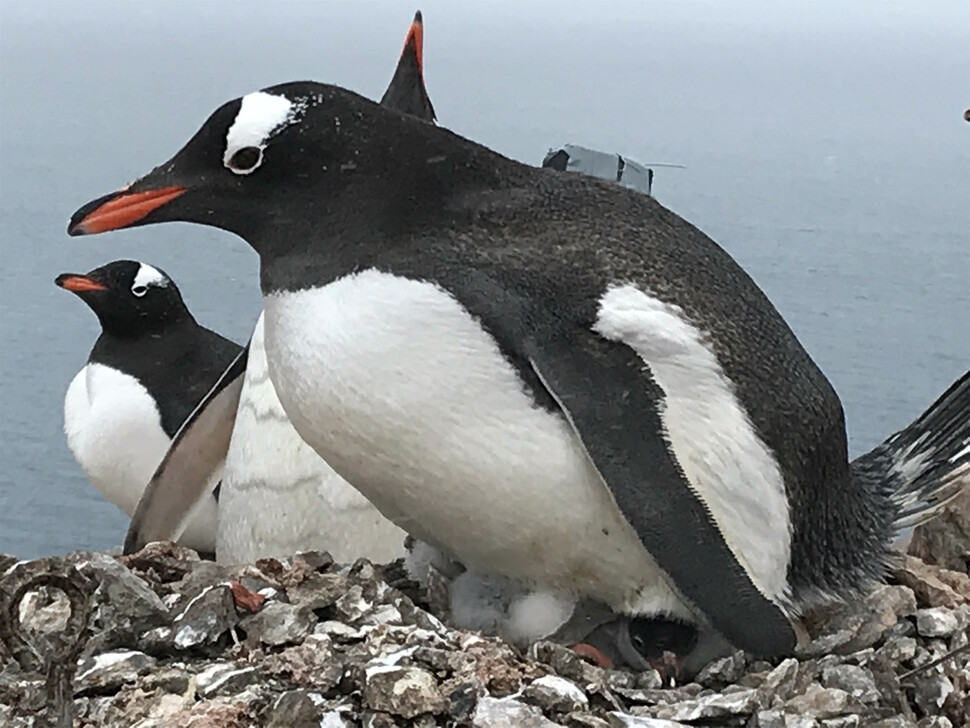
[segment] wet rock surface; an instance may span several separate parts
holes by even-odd
[[[767,662],[738,653],[712,662],[689,683],[664,688],[657,672],[633,673],[597,668],[563,646],[541,641],[523,653],[497,639],[452,629],[410,597],[382,580],[383,569],[363,561],[350,565],[334,564],[327,554],[299,554],[285,561],[266,559],[250,565],[217,565],[173,544],[153,544],[131,557],[77,552],[63,558],[22,562],[0,555],[0,614],[14,614],[0,629],[0,726],[46,725],[57,693],[50,688],[48,656],[59,654],[75,728],[94,726],[322,726],[326,728],[472,726],[484,728],[676,728],[680,726],[744,726],[748,728],[943,728],[970,724],[970,584],[967,577],[909,556],[901,559],[892,579],[857,604],[815,611],[803,620],[809,639],[792,658]]]

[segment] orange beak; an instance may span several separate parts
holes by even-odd
[[[402,57],[407,51],[409,44],[414,43],[414,52],[418,69],[423,75],[423,20],[421,11],[417,11],[408,32],[402,52]]]
[[[73,236],[100,233],[125,228],[141,220],[151,212],[182,195],[187,189],[180,186],[170,186],[161,189],[130,193],[123,190],[92,201],[77,211],[70,221],[68,233]]]
[[[75,293],[107,290],[107,286],[83,275],[73,274],[62,274],[55,279],[55,284],[64,289]]]

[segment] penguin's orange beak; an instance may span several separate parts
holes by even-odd
[[[98,291],[107,290],[107,286],[84,275],[74,274],[61,274],[55,280],[55,284],[68,291],[75,293]]]
[[[76,236],[112,231],[128,227],[140,221],[154,210],[174,200],[186,191],[186,187],[176,186],[168,186],[163,188],[136,192],[128,192],[124,189],[94,200],[79,209],[71,218],[68,229],[69,235]]]
[[[409,47],[414,55],[417,66],[419,72],[423,74],[423,20],[421,12],[417,11],[408,32],[402,52],[402,57],[408,52]]]

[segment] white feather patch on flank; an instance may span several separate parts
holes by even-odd
[[[782,475],[774,455],[759,436],[702,332],[693,325],[679,307],[658,300],[631,284],[611,286],[602,297],[594,330],[609,340],[625,343],[636,351],[666,394],[661,417],[677,460],[692,488],[708,509],[728,545],[757,587],[769,598],[786,603],[788,594],[787,575],[791,544],[788,503]]]
[[[169,285],[170,281],[165,275],[155,268],[145,263],[141,263],[138,271],[133,281],[133,287],[146,286],[164,287]]]
[[[247,147],[263,148],[276,130],[292,120],[295,104],[285,97],[260,91],[242,97],[240,109],[228,131],[223,161],[228,168],[231,157],[240,149]]]

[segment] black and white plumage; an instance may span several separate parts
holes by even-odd
[[[939,448],[906,456],[919,473],[888,465],[864,477],[848,462],[843,412],[837,395],[768,299],[729,255],[696,228],[642,194],[588,177],[526,167],[440,128],[403,117],[340,88],[307,82],[272,87],[221,106],[175,157],[123,191],[90,202],[75,213],[68,229],[74,235],[170,220],[199,222],[240,234],[260,255],[269,371],[286,412],[302,437],[396,524],[471,569],[514,580],[554,607],[527,620],[536,633],[561,627],[563,600],[592,597],[624,615],[666,616],[710,625],[733,644],[760,655],[785,655],[796,643],[791,621],[803,604],[824,596],[853,594],[879,577],[902,512],[897,496],[932,471],[919,500],[968,478],[967,440],[966,377],[959,382]],[[957,453],[941,462],[937,452]]]
[[[402,554],[405,534],[385,518],[301,439],[285,414],[269,377],[264,342],[264,326],[261,314],[250,340],[245,374],[228,449],[220,498],[220,519],[215,553],[219,561],[248,562],[267,556],[284,557],[301,550],[319,549],[329,551],[338,561],[350,561],[363,556],[377,562],[388,562]],[[418,11],[409,28],[393,77],[380,103],[430,122],[436,117],[423,78],[423,18]]]
[[[131,517],[144,489],[163,458],[178,428],[208,391],[241,347],[198,324],[187,308],[175,283],[161,270],[144,263],[126,260],[113,262],[84,274],[61,274],[55,283],[81,298],[97,316],[103,329],[85,365],[72,381],[65,400],[65,431],[70,449],[92,484],[109,500]],[[203,552],[214,552],[217,516],[217,503],[212,495],[200,502],[179,541],[185,545]],[[219,478],[219,470],[209,473],[210,493]]]
[[[149,540],[167,539],[181,528],[190,509],[208,486],[206,475],[212,460],[225,456],[219,507],[219,519],[215,552],[218,562],[250,562],[263,557],[285,557],[302,550],[327,550],[336,560],[349,562],[364,556],[376,562],[388,562],[403,554],[404,533],[385,518],[301,439],[287,417],[270,381],[264,343],[264,327],[261,313],[249,343],[245,360],[232,363],[239,382],[226,381],[212,391],[174,444],[163,467],[155,475],[133,520],[125,547],[133,551]],[[432,123],[435,116],[423,79],[423,21],[419,11],[410,25],[393,77],[380,103]]]

